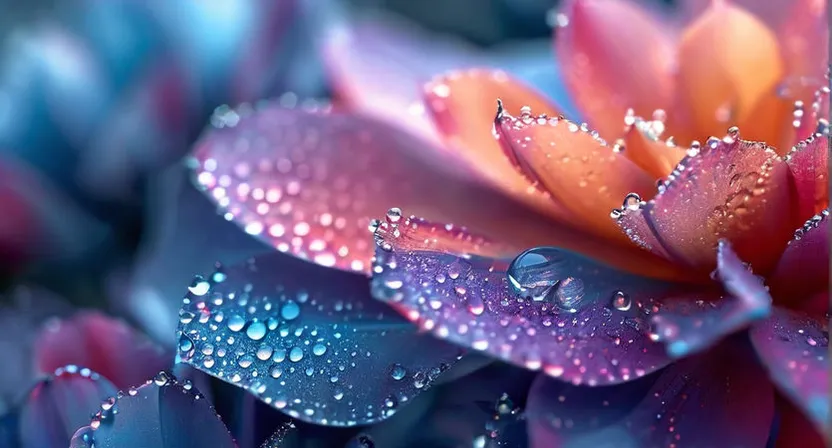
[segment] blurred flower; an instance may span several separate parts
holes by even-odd
[[[345,28],[324,41],[336,93],[335,106],[278,101],[255,108],[219,109],[193,155],[197,182],[248,233],[271,243],[277,249],[327,268],[287,262],[276,253],[195,280],[180,312],[180,360],[249,391],[267,403],[299,419],[322,424],[352,426],[386,419],[451,366],[462,353],[426,337],[367,298],[365,279],[347,272],[372,274],[372,295],[435,336],[529,369],[544,370],[529,398],[531,446],[584,445],[615,439],[627,446],[663,445],[684,441],[693,445],[765,445],[774,415],[773,388],[742,340],[730,335],[746,329],[772,380],[820,430],[827,420],[828,331],[823,319],[828,303],[827,175],[828,139],[827,55],[810,45],[828,35],[823,1],[806,1],[784,11],[775,32],[761,18],[727,1],[713,2],[677,35],[643,10],[616,0],[574,0],[557,13],[555,46],[567,85],[589,126],[558,117],[558,108],[504,71],[474,69],[437,76],[420,91],[417,80],[433,67],[430,62],[407,69],[412,55],[402,46],[380,59],[374,49],[359,65],[340,57],[379,44]],[[384,222],[369,222],[390,206]],[[375,248],[365,232],[368,224],[375,234]],[[402,210],[432,219],[407,218]]]

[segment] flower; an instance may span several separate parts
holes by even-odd
[[[627,437],[636,445],[687,443],[763,446],[775,411],[770,384],[736,332],[746,330],[773,383],[821,429],[826,421],[827,329],[822,320],[826,308],[828,108],[827,56],[818,43],[828,34],[823,1],[801,1],[777,11],[777,25],[729,1],[713,1],[677,34],[644,10],[616,0],[574,0],[556,14],[555,47],[567,86],[589,125],[559,117],[557,107],[505,72],[479,68],[434,77],[418,98],[389,96],[401,83],[385,75],[409,72],[383,58],[370,58],[372,70],[358,70],[329,51],[337,92],[335,105],[289,108],[273,103],[257,108],[221,109],[193,154],[197,181],[237,224],[281,251],[326,267],[372,275],[372,295],[434,336],[542,373],[529,398],[532,447],[588,442],[591,434],[559,415],[585,403],[594,433]],[[300,419],[331,425],[354,425],[381,420],[420,390],[419,379],[452,365],[462,353],[418,334],[366,298],[361,277],[304,264],[282,269],[275,255],[222,271],[190,291],[182,311],[181,335],[193,349],[179,356],[191,365],[249,389],[264,401]],[[355,34],[337,34],[325,48],[361,50]],[[245,367],[219,362],[214,350],[230,350],[233,339]],[[632,408],[610,406],[608,396],[622,390],[640,405]],[[594,417],[606,407],[627,413],[618,423]],[[552,388],[599,399],[557,401]],[[375,246],[365,236],[368,223],[375,236]],[[383,221],[369,221],[392,205]]]

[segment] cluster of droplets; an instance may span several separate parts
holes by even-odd
[[[826,209],[808,219],[801,228],[797,229],[794,233],[793,240],[791,241],[797,241],[802,239],[806,233],[818,227],[825,220],[829,218],[829,211],[830,210]]]
[[[812,131],[813,134],[829,135],[829,120],[822,117],[824,111],[822,110],[824,106],[828,107],[830,94],[830,85],[825,85],[814,92],[813,98],[808,107],[803,101],[799,100],[794,103],[792,118],[792,126],[796,129],[800,129],[812,124],[805,121],[815,119],[816,120],[815,127]],[[829,77],[829,73],[827,71],[827,81]]]
[[[510,398],[508,394],[503,393],[496,401],[491,409],[489,409],[489,417],[485,424],[485,433],[474,438],[473,443],[473,448],[497,448],[505,446],[515,446],[516,442],[514,439],[515,434],[512,434],[517,426],[524,426],[524,421],[525,417],[521,408],[516,406]]]
[[[197,275],[192,283],[179,314],[180,326],[177,361],[189,363],[199,369],[247,390],[266,403],[296,418],[329,425],[348,426],[375,421],[391,416],[417,390],[425,388],[451,365],[444,363],[431,367],[415,368],[392,362],[386,372],[390,392],[378,402],[365,398],[354,382],[356,371],[362,371],[367,363],[376,364],[374,344],[365,338],[373,337],[361,331],[362,320],[373,327],[379,338],[395,334],[383,329],[382,314],[365,310],[363,303],[343,300],[333,302],[320,301],[305,290],[293,292],[277,289],[273,295],[263,296],[254,291],[254,284],[246,284],[240,289],[222,287],[228,276],[219,268],[209,279]],[[389,324],[392,331],[400,331],[396,324]],[[323,390],[329,390],[329,396],[325,396]],[[320,315],[330,316],[322,321]],[[253,263],[249,269],[258,269]]]

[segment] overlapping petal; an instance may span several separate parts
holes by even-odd
[[[587,121],[606,138],[616,138],[623,134],[625,112],[631,108],[640,116],[650,116],[657,109],[667,107],[673,95],[673,83],[674,49],[672,36],[648,12],[629,2],[618,0],[570,0],[560,9],[554,43],[558,62],[569,68],[564,71],[565,82]]]
[[[829,270],[829,210],[825,210],[809,220],[801,228],[796,230],[794,237],[788,244],[771,276],[770,283],[774,297],[781,303],[797,305],[804,301],[821,292],[828,291],[830,275]]]
[[[785,157],[786,163],[793,176],[796,190],[797,216],[798,220],[805,220],[829,206],[829,171],[828,167],[829,153],[829,137],[817,134],[797,144]]]
[[[151,446],[161,448],[176,448],[186,446],[207,446],[219,448],[237,448],[225,426],[208,401],[189,383],[180,383],[168,374],[161,372],[139,388],[131,388],[112,399],[112,404],[95,415],[89,425],[78,429],[71,440],[70,448],[141,448]]]
[[[215,273],[206,280],[197,280],[191,287],[180,313],[179,359],[198,369],[245,389],[273,407],[301,420],[335,426],[351,426],[379,421],[392,415],[458,359],[461,349],[418,333],[415,327],[367,295],[366,278],[355,274],[331,271],[276,252]]]
[[[600,447],[632,448],[651,446],[766,446],[774,410],[773,396],[770,384],[743,345],[740,349],[724,348],[705,356],[692,357],[678,362],[655,375],[614,387],[594,388],[569,386],[540,375],[530,391],[527,411],[531,448],[563,447],[567,448]]]
[[[791,236],[795,213],[791,173],[786,165],[772,149],[763,144],[744,141],[729,136],[721,140],[712,139],[683,160],[664,184],[660,186],[658,195],[645,204],[634,203],[632,207],[625,207],[620,224],[633,241],[654,247],[657,252],[681,261],[702,274],[710,272],[715,267],[717,240],[728,239],[739,257],[750,264],[758,274],[765,275],[769,273]],[[759,244],[760,235],[765,235],[766,245]]]
[[[246,231],[273,244],[277,249],[325,266],[367,273],[372,252],[372,242],[366,230],[371,216],[379,216],[392,204],[400,204],[449,222],[463,222],[487,234],[502,235],[507,246],[519,249],[554,232],[553,226],[541,221],[538,215],[472,182],[451,155],[436,158],[440,150],[413,136],[372,119],[345,113],[324,113],[280,108],[277,104],[270,104],[253,113],[225,110],[214,118],[215,126],[196,148],[197,181]]]
[[[20,410],[19,423],[19,442],[22,448],[56,447],[68,445],[72,436],[77,428],[88,423],[91,415],[110,404],[106,400],[116,394],[116,387],[105,378],[87,368],[69,365],[57,369],[50,377],[37,383],[29,393]]]
[[[442,227],[413,217],[404,220],[381,223],[376,232],[378,246],[374,262],[372,288],[375,297],[386,302],[436,336],[478,350],[520,366],[535,370],[542,369],[548,374],[578,384],[614,384],[642,376],[666,365],[669,360],[662,347],[648,338],[646,315],[666,285],[623,273],[564,250],[558,250],[557,274],[575,288],[551,301],[534,301],[530,298],[520,298],[510,292],[506,276],[509,261],[484,257],[452,249],[462,235],[469,239],[471,235],[458,231],[441,231]]]
[[[829,395],[828,320],[814,318],[791,311],[776,309],[770,318],[752,326],[750,333],[752,341],[760,358],[766,367],[774,383],[804,412],[820,431],[828,433],[829,411]]]
[[[113,319],[94,311],[82,311],[69,318],[52,320],[45,324],[35,343],[35,360],[38,370],[42,372],[51,372],[63,365],[72,364],[87,366],[113,382],[117,387],[122,388],[139,385],[155,373],[172,365],[173,357],[145,337],[126,325],[123,321]]]

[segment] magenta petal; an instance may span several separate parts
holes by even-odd
[[[624,448],[647,447],[764,447],[768,439],[774,411],[772,387],[744,345],[722,348],[705,356],[691,357],[671,365],[660,373],[628,383],[611,387],[593,388],[567,385],[540,375],[531,389],[526,411],[532,448],[566,448],[609,447]]]
[[[160,372],[149,381],[137,388],[131,388],[114,399],[112,407],[98,412],[87,426],[79,428],[73,436],[70,448],[172,448],[191,447],[236,448],[232,437],[210,403],[188,382],[180,383],[165,372]]]
[[[141,384],[155,373],[172,365],[173,356],[165,352],[142,335],[138,333],[123,322],[92,311],[82,311],[67,319],[47,322],[37,339],[35,346],[35,361],[39,371],[48,372],[62,365],[75,364],[87,366],[107,378],[120,388],[124,388]]]
[[[20,411],[20,440],[23,448],[60,447],[67,446],[76,429],[89,423],[90,416],[101,409],[102,403],[117,392],[114,385],[90,369],[69,365],[56,370],[52,377],[41,381],[31,390]]]
[[[570,286],[583,297],[573,310],[562,310],[555,303],[516,297],[510,290],[506,276],[509,261],[481,257],[454,251],[461,241],[485,241],[462,230],[440,226],[415,218],[401,219],[394,216],[376,229],[377,247],[373,270],[373,294],[437,336],[532,370],[542,369],[548,374],[578,384],[602,385],[623,382],[642,376],[666,365],[669,360],[661,345],[651,341],[647,333],[647,314],[651,312],[654,300],[666,286],[620,272],[566,251],[559,251],[563,278],[571,277]]]
[[[771,311],[771,298],[761,280],[752,273],[736,255],[725,240],[720,240],[717,255],[717,270],[718,276],[729,296],[713,301],[694,300],[688,297],[668,301],[662,305],[662,309],[652,316],[654,338],[666,344],[669,355],[678,358],[707,349],[724,337],[744,328],[753,322],[767,317]]]
[[[330,426],[353,426],[376,422],[391,416],[421,393],[459,358],[463,350],[424,334],[392,310],[370,298],[367,277],[325,268],[274,252],[216,272],[206,279],[198,278],[190,287],[179,315],[179,360],[220,379],[242,388],[267,404],[299,420]]]
[[[830,372],[828,354],[828,321],[824,319],[816,319],[787,310],[775,309],[772,317],[753,326],[750,335],[759,356],[767,368],[772,379],[786,395],[792,399],[800,408],[817,426],[819,430],[828,432],[829,412],[829,378]]]
[[[828,204],[828,168],[829,140],[827,136],[816,135],[798,143],[786,156],[785,159],[794,179],[797,197],[798,217],[802,219],[808,219]]]
[[[829,289],[829,266],[829,213],[828,208],[807,221],[804,226],[796,231],[794,239],[790,242],[781,257],[770,279],[772,290],[775,297],[782,297],[790,303],[795,303],[794,298],[800,299]]]

